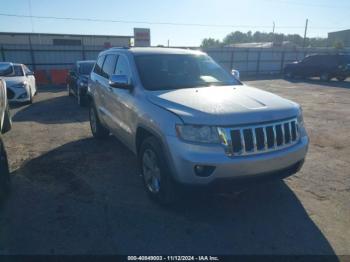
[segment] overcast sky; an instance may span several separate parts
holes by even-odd
[[[167,44],[168,38],[172,46],[198,46],[203,38],[210,37],[221,39],[230,32],[237,30],[244,31],[260,31],[271,32],[274,20],[276,24],[275,33],[295,33],[303,35],[306,18],[309,18],[309,25],[308,36],[327,37],[327,32],[350,28],[350,0],[310,0],[306,1],[298,0],[246,0],[242,1],[224,0],[149,0],[145,1],[127,0],[122,1],[116,0],[61,0],[57,1],[39,0],[12,0],[1,2],[0,9],[0,31],[13,32],[71,33],[88,34],[133,35],[133,27],[146,27],[151,28],[151,39],[152,45]],[[6,17],[1,14],[80,18],[113,20],[124,21],[122,22],[109,22],[64,20],[22,17]]]

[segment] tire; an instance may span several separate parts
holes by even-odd
[[[92,103],[90,103],[89,112],[89,116],[91,131],[94,137],[98,139],[103,139],[108,137],[110,132],[109,131],[109,130],[102,125],[98,117],[98,115],[94,104]]]
[[[67,88],[68,96],[72,96],[71,89],[70,90],[70,86],[71,85],[67,84]]]
[[[149,197],[156,202],[163,205],[168,205],[175,202],[178,198],[179,194],[176,194],[178,187],[172,176],[169,168],[163,151],[161,145],[158,140],[154,137],[148,137],[142,142],[138,156],[138,160],[139,166],[142,176],[145,189]]]
[[[11,181],[10,176],[8,163],[6,151],[5,149],[2,141],[0,137],[0,200],[6,196],[9,192],[10,191]]]
[[[326,81],[326,82],[330,81],[331,78],[329,73],[325,72],[320,75],[320,80],[322,81]]]
[[[83,107],[86,106],[86,101],[85,96],[84,96],[80,93],[80,89],[78,87],[77,101],[79,106]]]
[[[28,100],[27,105],[29,105],[33,104],[33,96],[32,91],[30,88],[29,95],[29,102]]]
[[[341,82],[342,82],[348,77],[344,76],[337,76],[336,79]]]
[[[3,132],[1,133],[5,133],[11,130],[12,126],[12,120],[11,116],[8,101],[5,109],[4,118],[3,126],[1,131]]]

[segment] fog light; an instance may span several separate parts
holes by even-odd
[[[194,170],[196,175],[202,177],[207,177],[211,175],[215,169],[215,166],[196,165],[195,164]]]

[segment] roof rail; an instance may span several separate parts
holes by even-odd
[[[122,46],[124,47],[112,47],[109,49],[130,49],[130,47],[126,46]]]

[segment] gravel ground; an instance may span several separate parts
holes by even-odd
[[[150,201],[144,192],[141,179],[137,174],[135,157],[116,139],[111,137],[105,141],[97,141],[92,138],[89,127],[87,109],[79,107],[74,99],[68,96],[64,89],[49,87],[40,89],[32,106],[13,106],[12,111],[14,124],[12,130],[4,136],[12,173],[13,191],[0,206],[0,254],[339,254],[350,254],[350,89],[350,83],[331,82],[326,84],[318,81],[292,82],[276,80],[247,81],[247,84],[282,95],[303,105],[305,122],[311,139],[309,154],[302,170],[287,180],[256,186],[239,195],[214,195],[194,194],[171,208],[163,208]]]

